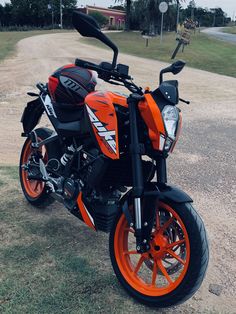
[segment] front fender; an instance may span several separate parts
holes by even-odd
[[[157,183],[151,182],[146,185],[144,195],[143,197],[146,201],[143,202],[144,209],[142,215],[142,221],[147,223],[147,227],[142,226],[142,233],[143,239],[149,239],[155,218],[156,204],[156,200],[162,201],[164,203],[177,203],[177,204],[193,202],[192,198],[183,191],[174,186],[164,185],[158,185]],[[132,214],[129,209],[130,205],[134,205],[133,198],[133,194],[132,196],[133,189],[131,189],[125,194],[124,194],[120,201],[120,207],[124,214],[129,225],[132,226],[136,225],[135,218]]]
[[[171,185],[166,185],[158,186],[157,184],[153,184],[156,189],[156,187],[159,189],[160,193],[159,199],[162,201],[169,201],[177,203],[188,203],[193,202],[192,198],[186,193],[175,186]]]
[[[178,203],[189,203],[193,202],[192,198],[186,193],[178,188],[172,185],[160,185],[154,182],[150,182],[145,188],[145,191],[144,196],[145,198],[145,195],[150,196],[155,196],[159,198],[159,200],[164,202],[166,201]],[[129,205],[132,204],[132,189],[129,190],[129,191],[125,193],[121,199],[121,205],[125,204],[127,200]]]

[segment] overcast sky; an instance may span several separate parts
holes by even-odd
[[[232,17],[236,15],[236,0],[195,0],[197,6],[212,8],[217,7],[221,7],[228,15],[228,16]],[[110,0],[78,0],[78,6],[89,4],[87,5],[93,5],[102,6],[106,7],[112,4],[116,1]],[[4,0],[0,0],[0,3],[10,2],[5,0]],[[186,3],[189,3],[189,0],[186,0]]]

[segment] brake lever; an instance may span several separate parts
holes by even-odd
[[[106,82],[110,84],[120,86],[125,86],[122,84],[118,83],[114,81],[108,80],[103,80]]]
[[[180,101],[189,105],[190,103],[190,101],[185,100],[181,98],[179,98],[179,102]]]

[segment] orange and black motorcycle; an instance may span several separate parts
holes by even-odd
[[[97,38],[114,51],[113,63],[103,62],[98,65],[78,59],[74,63],[58,69],[49,79],[48,85],[38,84],[39,94],[28,93],[36,99],[27,104],[21,120],[26,140],[21,153],[19,170],[22,189],[27,201],[36,206],[45,206],[56,200],[62,202],[68,210],[95,231],[99,230],[110,233],[110,253],[112,265],[119,281],[129,294],[141,302],[150,306],[165,307],[178,304],[190,298],[201,285],[207,269],[209,254],[206,233],[202,220],[192,206],[192,200],[186,193],[175,187],[167,184],[166,158],[173,150],[179,136],[182,122],[181,112],[176,106],[181,99],[178,94],[178,80],[163,81],[163,74],[169,72],[176,74],[182,70],[185,63],[179,60],[160,72],[160,86],[153,91],[143,89],[134,84],[127,65],[117,64],[118,49],[101,30],[93,18],[78,12],[74,12],[73,23],[76,29],[84,36]],[[104,81],[112,84],[125,86],[130,92],[130,96],[126,97],[117,93],[97,91],[95,73]],[[35,128],[45,111],[54,129]]]

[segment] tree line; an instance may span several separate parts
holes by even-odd
[[[55,26],[60,24],[60,0],[11,0],[10,2],[0,6],[0,27],[7,28],[14,26],[47,27],[51,27],[52,23]],[[161,14],[159,10],[159,4],[164,0],[113,0],[120,3],[114,3],[113,8],[126,10],[127,14],[126,30],[146,30],[150,33],[160,33]],[[199,25],[207,27],[216,26],[225,26],[230,20],[221,8],[213,9],[209,9],[197,7],[194,0],[190,1],[188,6],[184,9],[181,5],[184,0],[165,0],[169,5],[169,10],[165,13],[164,24],[164,29],[168,31],[172,31],[176,29],[177,11],[179,5],[179,20],[182,24],[187,18],[191,18],[199,23]],[[71,16],[73,11],[77,6],[77,0],[62,0],[63,6],[63,25],[66,27],[72,27],[71,22]],[[101,25],[102,23],[102,18],[95,13],[95,17]]]
[[[55,26],[60,24],[60,0],[11,0],[10,3],[6,3],[5,5],[0,5],[0,27],[21,26],[29,26],[39,28],[48,27],[53,24]],[[67,27],[71,27],[71,16],[73,11],[77,6],[77,0],[63,0],[63,24]]]
[[[195,21],[198,25],[206,27],[211,27],[224,26],[228,24],[231,20],[231,18],[227,18],[227,14],[220,8],[212,9],[197,7],[195,1],[191,0],[186,8],[183,8],[182,4],[185,0],[116,0],[116,2],[120,2],[126,10],[127,14],[127,28],[135,30],[147,30],[151,33],[153,32],[158,33],[160,32],[161,16],[159,9],[159,5],[162,1],[166,1],[169,6],[168,10],[165,14],[164,25],[164,29],[168,31],[172,31],[176,29],[177,15],[177,11],[179,6],[179,22],[182,24],[188,17]],[[114,9],[118,6],[113,6]]]

